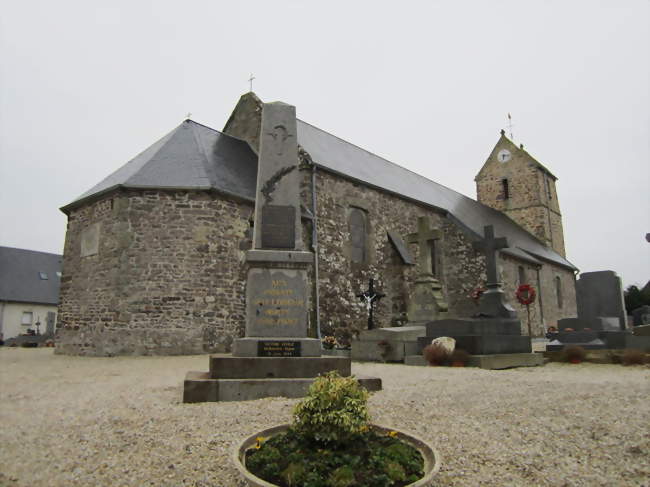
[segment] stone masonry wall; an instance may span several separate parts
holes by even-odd
[[[527,152],[517,147],[506,139],[502,137],[476,178],[477,188],[477,199],[484,204],[503,212],[545,244],[552,248],[561,255],[565,256],[564,242],[561,216],[555,180],[536,163]],[[496,155],[502,147],[512,152],[512,159],[502,164],[496,159]],[[506,198],[503,182],[506,178],[508,182],[508,197]]]
[[[465,316],[475,312],[475,306],[469,295],[485,275],[484,258],[475,253],[468,238],[442,214],[422,205],[361,185],[320,170],[317,176],[317,184],[320,285],[320,306],[321,326],[325,335],[339,328],[362,330],[367,327],[367,311],[356,295],[367,289],[369,278],[375,278],[375,289],[386,294],[375,309],[375,326],[390,326],[406,320],[407,298],[417,271],[416,266],[404,265],[389,239],[386,231],[392,230],[404,240],[407,234],[416,232],[418,216],[427,216],[431,226],[443,229],[444,237],[438,253],[438,275],[452,312]],[[368,227],[368,261],[362,264],[350,262],[350,231],[347,225],[350,207],[360,208],[366,212]],[[418,246],[410,243],[409,250],[417,263],[418,257]]]
[[[63,262],[57,353],[105,356],[131,354],[188,354],[229,351],[232,339],[243,334],[244,318],[244,250],[250,237],[249,226],[252,205],[201,192],[135,191],[116,193],[72,211],[69,215]],[[81,257],[81,241],[84,230],[99,223],[99,244],[97,254]]]
[[[404,241],[407,234],[417,232],[417,217],[427,216],[432,227],[439,226],[443,231],[443,244],[439,245],[437,258],[438,278],[442,282],[444,295],[448,302],[451,317],[468,317],[477,312],[477,305],[470,297],[472,291],[486,282],[485,258],[482,254],[473,250],[472,241],[460,228],[442,214],[426,206],[373,189],[323,171],[317,171],[317,186],[320,284],[320,312],[323,334],[333,333],[340,328],[361,330],[367,328],[367,312],[356,295],[367,288],[368,279],[375,278],[375,288],[386,295],[375,310],[375,325],[384,327],[405,321],[406,306],[417,270],[415,266],[404,265],[387,237],[387,230],[395,231]],[[541,290],[537,280],[537,266],[503,254],[499,266],[507,298],[516,310],[522,322],[522,332],[528,334],[526,309],[516,301],[515,292],[519,284],[519,267],[523,265],[529,283],[543,294],[543,321],[539,300],[531,309],[531,327],[535,336],[542,336],[548,326],[554,325],[559,317],[575,315],[575,288],[571,285],[573,273],[560,267],[545,263],[540,270]],[[367,264],[352,263],[349,258],[350,234],[348,226],[348,212],[350,207],[362,208],[367,214],[369,255]],[[563,310],[557,308],[553,278],[559,274],[566,284],[563,290],[564,302]],[[414,244],[407,244],[412,257],[418,262],[418,247]],[[303,195],[305,206],[312,204]]]

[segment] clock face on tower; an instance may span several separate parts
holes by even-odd
[[[510,160],[511,158],[511,153],[507,149],[503,149],[498,152],[497,157],[498,161],[504,163]]]

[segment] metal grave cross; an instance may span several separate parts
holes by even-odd
[[[418,217],[418,231],[415,233],[409,234],[405,237],[408,243],[417,243],[419,248],[418,268],[420,274],[432,274],[432,264],[431,260],[432,256],[431,247],[431,243],[442,238],[442,231],[439,229],[430,229],[428,219],[425,217]]]
[[[498,284],[499,282],[497,271],[497,253],[500,249],[508,247],[507,239],[504,237],[494,238],[494,228],[492,225],[484,226],[484,240],[481,242],[474,242],[473,245],[474,249],[485,252],[487,272],[487,284]]]
[[[368,328],[369,330],[374,328],[373,317],[374,305],[382,298],[386,295],[378,292],[374,290],[374,279],[369,279],[369,284],[367,290],[357,295],[361,300],[365,303],[368,314]]]

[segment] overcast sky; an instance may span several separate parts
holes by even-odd
[[[626,284],[644,284],[650,277],[650,245],[643,236],[650,231],[650,165],[649,34],[650,4],[647,0],[577,1],[280,1],[58,1],[0,0],[0,245],[61,253],[67,218],[57,208],[67,204],[178,125],[190,111],[194,120],[221,130],[239,97],[248,90],[248,77],[254,72],[254,91],[265,101],[281,100],[296,106],[299,118],[475,199],[475,177],[506,125],[508,112],[512,113],[514,139],[557,176],[568,259],[583,271],[616,270]]]

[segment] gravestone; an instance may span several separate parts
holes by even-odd
[[[424,324],[447,313],[448,307],[442,293],[442,286],[433,273],[434,246],[436,241],[441,240],[442,232],[438,229],[430,229],[428,219],[420,216],[417,223],[418,232],[407,235],[406,242],[418,244],[419,254],[417,268],[417,274],[407,306],[408,323],[401,327],[388,327],[362,331],[357,339],[351,342],[351,356],[354,360],[371,361],[403,361],[405,357],[417,352],[417,339],[425,334]],[[401,257],[406,262],[411,263],[410,257],[406,249],[401,249],[401,240],[395,236],[391,239]]]
[[[499,250],[508,246],[506,238],[495,238],[493,226],[485,226],[483,241],[475,243],[474,247],[485,253],[487,276],[487,291],[480,297],[478,313],[475,317],[456,319],[441,319],[431,321],[425,324],[426,334],[417,339],[417,355],[406,357],[405,363],[409,365],[425,365],[424,360],[421,355],[424,348],[438,337],[452,337],[456,342],[456,348],[464,350],[471,355],[470,364],[484,368],[495,369],[522,366],[542,365],[542,356],[532,353],[530,337],[521,334],[521,324],[513,308],[507,301],[499,280],[497,270],[497,260]]]
[[[316,376],[334,370],[344,377],[351,374],[350,359],[345,357],[321,357],[321,341],[308,336],[309,296],[308,268],[313,263],[313,253],[305,250],[301,235],[300,182],[295,111],[295,107],[281,103],[263,104],[258,168],[253,248],[246,252],[247,277],[245,337],[234,340],[232,355],[219,354],[210,356],[210,369],[208,373],[189,372],[184,383],[184,402],[247,400],[272,396],[303,397]],[[381,389],[381,380],[376,378],[357,377],[363,386],[371,390]]]
[[[631,314],[633,321],[633,326],[639,326],[650,325],[650,306],[644,305],[632,311]]]
[[[583,272],[576,282],[576,295],[578,316],[574,318],[565,318],[558,320],[559,331],[553,338],[546,347],[547,351],[560,351],[570,345],[577,345],[587,349],[614,349],[637,348],[650,351],[650,338],[635,335],[627,326],[627,318],[625,309],[621,279],[614,271]]]
[[[406,242],[418,244],[419,250],[419,257],[417,270],[418,274],[414,283],[414,289],[407,306],[408,326],[423,325],[427,322],[437,319],[440,314],[448,312],[448,306],[442,294],[442,286],[432,271],[435,261],[435,253],[431,250],[435,249],[435,242],[442,238],[442,231],[438,229],[430,229],[428,219],[424,217],[418,217],[418,232],[407,235]]]

